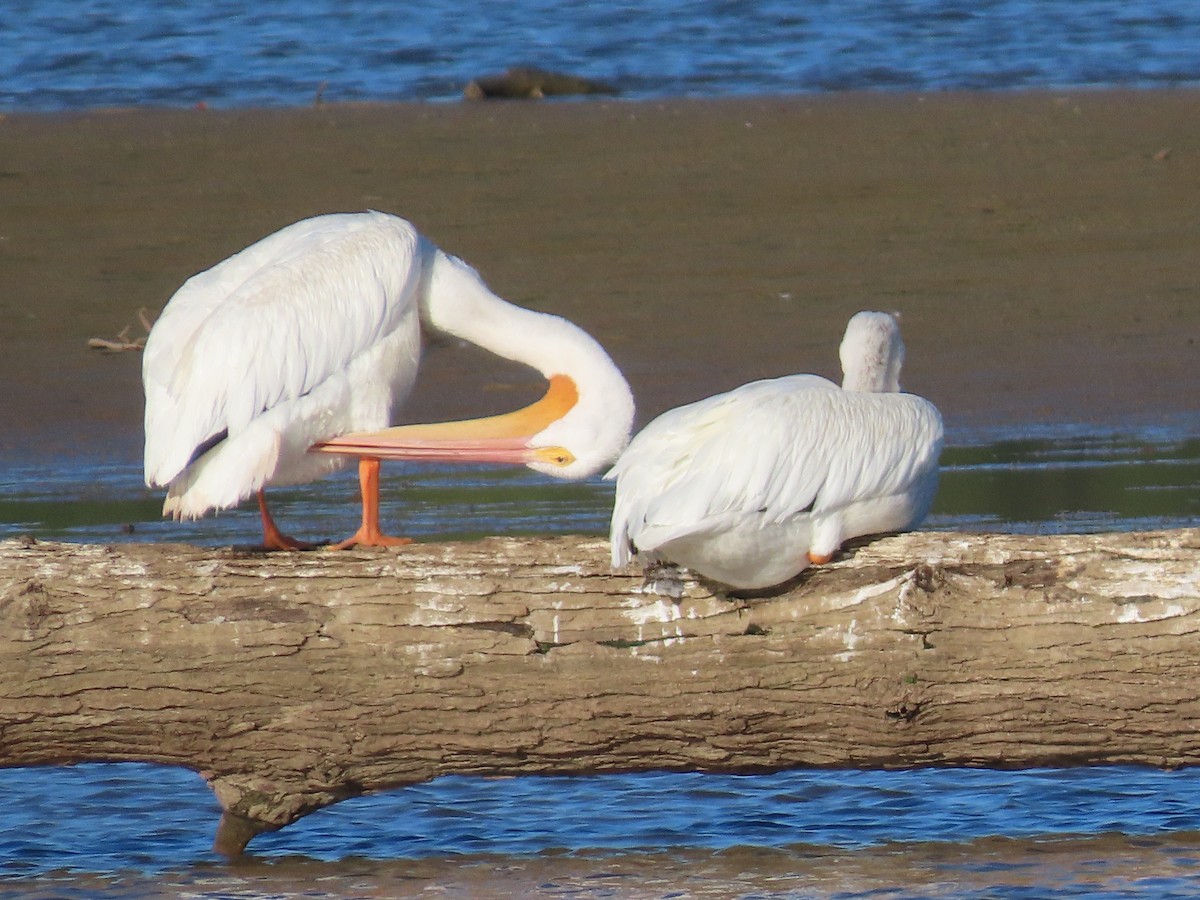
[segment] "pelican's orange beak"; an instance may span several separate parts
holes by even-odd
[[[529,440],[566,414],[578,400],[578,391],[573,380],[565,375],[551,376],[547,393],[533,404],[510,413],[475,419],[437,423],[398,426],[372,432],[352,433],[314,444],[309,452],[336,453],[383,459],[504,463],[525,464],[536,461],[551,462],[565,466],[573,462],[574,456],[563,447],[529,447]]]

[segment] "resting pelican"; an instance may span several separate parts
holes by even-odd
[[[606,477],[617,481],[610,537],[614,569],[624,569],[634,553],[648,560],[673,563],[737,589],[769,588],[791,579],[811,563],[826,563],[846,540],[856,536],[909,529],[924,519],[935,494],[943,428],[937,408],[920,397],[898,392],[904,349],[895,317],[885,313],[859,312],[850,321],[839,351],[845,379],[842,387],[815,375],[795,375],[753,383],[661,414],[634,438]]]
[[[146,483],[167,488],[164,515],[191,519],[257,495],[266,547],[290,550],[304,545],[282,534],[267,510],[264,487],[309,482],[344,466],[349,456],[358,456],[363,515],[358,533],[336,546],[406,544],[409,539],[384,536],[378,523],[378,480],[380,459],[460,460],[517,463],[559,478],[582,479],[612,462],[628,441],[635,406],[627,383],[598,342],[563,318],[516,307],[493,294],[471,267],[435,247],[403,219],[378,212],[320,215],[288,226],[188,280],[169,301],[147,339],[144,355]],[[450,334],[537,369],[550,381],[543,399],[517,412],[469,421],[388,428],[393,412],[415,383],[423,328]]]

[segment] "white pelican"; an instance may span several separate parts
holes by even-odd
[[[494,295],[470,266],[436,248],[403,219],[377,212],[317,216],[291,225],[188,280],[168,302],[146,341],[143,365],[145,394],[145,479],[149,486],[167,486],[164,515],[192,519],[258,494],[266,546],[279,549],[305,546],[280,533],[267,510],[264,487],[309,482],[344,466],[348,455],[359,457],[363,509],[362,528],[340,546],[408,543],[381,533],[378,521],[378,475],[380,458],[514,462],[559,478],[583,478],[611,463],[628,441],[635,406],[627,383],[598,342],[563,318],[516,307]],[[418,368],[422,328],[448,333],[539,370],[550,381],[547,396],[521,411],[470,421],[387,428],[394,409],[410,391]]]
[[[649,561],[673,563],[735,588],[754,589],[776,586],[794,577],[811,563],[826,563],[846,540],[856,536],[909,529],[923,520],[934,498],[943,432],[939,411],[924,398],[898,392],[904,349],[896,320],[886,313],[860,312],[851,319],[839,351],[845,378],[842,387],[815,375],[796,375],[760,381],[666,412],[654,420],[634,438],[606,477],[617,481],[610,537],[614,569],[625,569],[634,553]]]

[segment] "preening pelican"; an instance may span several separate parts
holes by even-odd
[[[898,391],[904,351],[897,321],[887,313],[859,312],[850,321],[839,351],[844,374],[843,387],[815,375],[795,375],[753,383],[661,414],[634,438],[606,477],[617,481],[610,537],[614,569],[623,569],[635,554],[647,560],[673,563],[737,589],[769,588],[789,580],[810,564],[827,562],[847,538],[912,528],[924,518],[934,498],[943,431],[940,414],[928,400]]]
[[[344,466],[350,456],[358,456],[363,508],[362,528],[339,546],[408,543],[381,533],[378,521],[378,476],[380,459],[460,460],[517,463],[559,478],[582,479],[612,462],[628,441],[635,406],[627,383],[598,342],[563,318],[516,307],[493,294],[471,267],[435,247],[403,219],[378,212],[321,215],[289,226],[188,280],[169,301],[147,339],[144,355],[146,484],[167,487],[164,515],[192,519],[258,494],[265,546],[282,549],[303,546],[280,532],[267,510],[264,487],[309,482]],[[546,397],[518,412],[469,421],[388,428],[393,412],[414,385],[424,328],[451,334],[539,370],[550,382]]]

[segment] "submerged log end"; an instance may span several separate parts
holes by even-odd
[[[247,818],[225,809],[219,821],[212,850],[230,859],[234,859],[243,856],[248,843],[257,835],[266,832],[277,830],[278,826]]]
[[[215,795],[223,810],[216,832],[213,850],[229,858],[237,858],[244,854],[247,844],[257,835],[278,830],[317,810],[358,793],[348,788],[339,792],[294,790],[263,777],[246,774],[227,776],[215,776],[210,773],[202,773]]]

